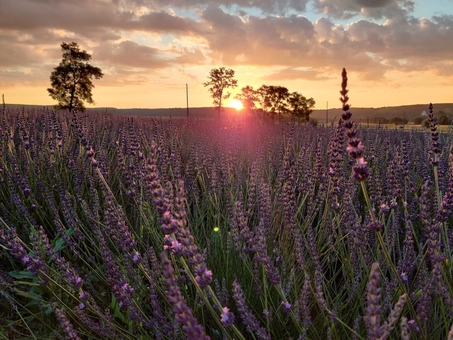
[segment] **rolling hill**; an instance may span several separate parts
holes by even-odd
[[[351,111],[355,120],[365,122],[366,120],[380,117],[388,119],[396,117],[405,118],[412,122],[416,118],[421,116],[423,112],[428,113],[428,104],[415,104],[413,105],[396,106],[375,108],[356,107],[351,107]],[[171,117],[176,118],[182,118],[187,116],[187,108],[124,108],[102,107],[96,108],[88,108],[87,112],[109,113],[127,116]],[[217,117],[217,112],[215,108],[211,107],[195,107],[189,109],[189,113],[192,118],[206,119],[207,118]],[[435,115],[444,113],[448,115],[453,115],[453,103],[433,103]],[[14,104],[7,104],[7,109],[35,109],[40,110],[44,107],[52,108],[52,105],[47,106]],[[326,110],[318,109],[313,111],[310,117],[320,122],[326,122]],[[328,110],[328,121],[338,120],[342,112],[341,108],[333,108]],[[234,108],[224,108],[221,113],[221,117],[233,117],[239,114]]]

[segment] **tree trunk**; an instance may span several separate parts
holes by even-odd
[[[76,86],[75,82],[74,81],[73,87],[71,89],[71,93],[69,107],[69,111],[72,111],[74,103],[74,97]]]

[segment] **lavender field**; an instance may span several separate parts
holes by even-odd
[[[453,216],[453,161],[451,133],[439,133],[431,113],[431,130],[419,132],[356,125],[349,109],[345,74],[341,91],[344,113],[340,120],[328,127],[287,123],[277,124],[247,121],[128,118],[111,115],[56,112],[47,108],[40,111],[16,111],[3,107],[0,119],[0,339],[425,339],[453,339],[453,282],[452,278]]]

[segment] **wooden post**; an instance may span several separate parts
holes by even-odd
[[[188,91],[188,85],[186,82],[186,97],[187,113],[187,118],[189,118],[189,106]]]
[[[328,100],[326,103],[326,126],[328,126]]]

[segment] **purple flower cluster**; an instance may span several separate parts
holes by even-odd
[[[14,227],[9,230],[0,229],[0,243],[4,245],[8,250],[13,257],[22,262],[31,273],[36,276],[41,276],[42,284],[45,285],[47,281],[46,275],[48,271],[46,264],[41,255],[38,243],[38,239],[36,234],[32,234],[32,241],[34,253],[32,256],[29,255],[22,245]]]
[[[370,272],[369,279],[367,286],[367,300],[366,315],[364,319],[368,330],[368,339],[378,340],[379,339],[385,340],[389,338],[394,328],[400,317],[407,299],[407,295],[405,294],[401,295],[398,301],[390,312],[388,319],[381,325],[381,307],[380,300],[381,296],[379,264],[378,262],[372,264]]]
[[[436,217],[436,221],[440,223],[446,222],[451,214],[453,207],[453,145],[450,149],[449,158],[449,169],[448,182],[448,186],[442,199],[442,202],[440,207],[438,210]]]
[[[441,152],[441,146],[439,140],[439,133],[437,130],[437,123],[434,118],[433,110],[433,106],[431,102],[429,106],[429,110],[428,119],[430,124],[431,138],[431,147],[430,152],[433,154],[431,160],[431,164],[435,166],[439,165],[439,161],[438,159],[439,155]]]
[[[234,324],[235,318],[234,314],[232,312],[231,313],[227,307],[223,307],[225,308],[222,308],[221,319],[221,321],[224,327],[230,327]]]
[[[428,256],[432,264],[440,262],[445,258],[440,252],[441,243],[439,239],[439,235],[441,231],[441,226],[439,222],[434,221],[431,215],[433,208],[432,192],[431,183],[428,181],[423,184],[421,191],[421,194],[419,199],[420,207],[420,217],[423,223],[426,240],[427,240]]]
[[[362,156],[363,154],[363,145],[361,141],[357,136],[357,130],[351,120],[350,121],[352,114],[349,110],[351,105],[348,104],[349,98],[347,94],[350,90],[347,90],[347,74],[346,69],[343,68],[342,75],[342,82],[341,86],[342,88],[340,92],[341,96],[340,101],[342,102],[342,106],[343,114],[342,113],[343,126],[345,129],[345,133],[348,138],[348,145],[347,150],[351,158],[355,159],[357,163],[353,167],[353,176],[355,180],[359,181],[363,181],[367,179],[370,175],[370,171],[367,165],[367,163]]]
[[[63,309],[59,309],[55,306],[52,308],[55,314],[55,315],[63,329],[63,331],[65,335],[65,339],[68,340],[80,340],[80,339],[77,334],[74,330],[73,326],[69,319],[67,317]]]
[[[124,274],[121,270],[114,257],[112,252],[107,246],[106,242],[102,236],[103,235],[98,235],[99,242],[100,244],[101,252],[105,266],[106,276],[108,283],[112,290],[112,292],[118,301],[120,307],[126,309],[133,305],[134,288],[130,286]]]
[[[233,297],[236,302],[239,314],[242,320],[247,327],[247,332],[254,334],[255,337],[260,340],[270,340],[271,338],[270,336],[263,327],[261,327],[258,321],[255,316],[247,305],[244,295],[243,291],[238,281],[236,279],[233,283]]]
[[[380,314],[381,307],[380,302],[381,295],[379,266],[379,263],[373,263],[371,267],[368,284],[367,285],[367,303],[365,321],[368,331],[368,339],[379,339],[383,334],[381,327]]]
[[[178,256],[184,255],[188,257],[188,261],[194,269],[196,282],[202,287],[208,286],[212,280],[212,271],[208,269],[203,255],[199,253],[198,247],[195,245],[194,240],[187,225],[187,216],[185,210],[185,201],[184,182],[179,179],[176,189],[176,195],[173,194],[173,189],[171,183],[168,183],[165,191],[160,183],[159,174],[157,166],[157,147],[154,143],[151,147],[151,154],[148,166],[148,173],[147,177],[148,183],[148,187],[151,191],[156,209],[160,215],[160,219],[163,231],[165,235],[165,249]]]
[[[44,229],[41,225],[38,231],[40,240],[44,248],[46,255],[49,257],[50,261],[54,263],[63,275],[74,290],[78,291],[82,286],[83,282],[81,277],[77,273],[74,268],[72,268],[66,259],[58,253],[56,252],[54,248],[50,242]]]
[[[397,337],[397,323],[402,313],[401,332],[402,339],[447,337],[450,325],[443,324],[453,316],[453,300],[449,280],[453,242],[452,216],[453,200],[453,153],[448,161],[445,152],[453,142],[436,125],[430,108],[430,133],[382,126],[359,129],[350,112],[346,73],[344,69],[341,89],[342,115],[337,125],[313,127],[285,121],[275,124],[184,119],[129,118],[116,115],[81,115],[68,113],[43,110],[9,112],[0,117],[0,259],[0,299],[8,319],[16,307],[26,321],[54,297],[55,305],[73,325],[51,318],[57,337],[63,338],[73,330],[79,337],[180,339],[209,336],[235,338],[381,338]],[[167,258],[160,262],[157,255],[164,247]],[[375,261],[380,261],[380,268],[374,265],[369,279],[366,275]],[[208,266],[217,264],[215,278]],[[359,187],[349,184],[360,180]]]
[[[141,255],[134,249],[137,244],[128,226],[125,221],[121,207],[115,203],[112,197],[107,197],[106,200],[107,204],[107,208],[105,209],[104,222],[107,227],[105,230],[111,239],[122,253],[128,257],[134,264],[139,264],[141,261]]]
[[[342,121],[340,121],[334,131],[334,136],[329,142],[329,148],[328,150],[330,159],[329,170],[328,174],[331,178],[331,186],[334,200],[331,203],[330,207],[336,211],[340,206],[339,202],[338,202],[341,191],[340,187],[342,164],[343,160],[344,138],[344,129],[342,125]]]
[[[186,302],[183,298],[179,289],[176,283],[176,280],[173,274],[174,270],[171,265],[166,253],[162,252],[160,255],[163,269],[164,281],[168,289],[167,294],[166,294],[169,301],[173,306],[173,311],[176,315],[176,319],[183,325],[182,329],[186,332],[188,340],[205,340],[210,339],[205,333],[203,327],[201,326],[193,315],[192,310],[188,307]]]

